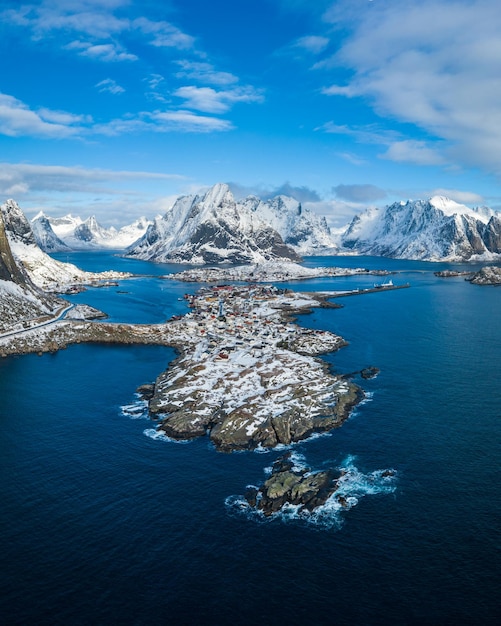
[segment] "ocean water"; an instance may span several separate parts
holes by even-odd
[[[339,299],[342,309],[320,309],[299,318],[299,324],[340,333],[350,344],[338,352],[324,357],[335,371],[348,373],[373,364],[382,370],[376,379],[360,382],[368,397],[339,430],[292,447],[295,461],[314,469],[335,466],[349,469],[345,489],[351,505],[348,511],[329,506],[313,519],[302,518],[294,511],[266,521],[239,504],[247,484],[259,484],[280,452],[220,454],[204,438],[183,445],[152,436],[154,425],[141,412],[122,409],[137,402],[134,392],[139,384],[153,380],[175,356],[171,348],[77,345],[52,355],[14,357],[0,360],[0,542],[1,568],[0,623],[10,625],[159,624],[382,624],[498,624],[501,617],[499,605],[500,433],[501,289],[471,285],[460,278],[438,279],[432,271],[451,266],[370,258],[307,259],[306,263],[385,268],[397,271],[393,282],[410,282],[412,288]],[[124,260],[106,253],[68,255],[86,269],[124,269],[143,274],[116,287],[89,290],[70,299],[103,308],[114,321],[155,322],[186,311],[182,294],[197,287],[158,278],[178,268]],[[300,291],[369,287],[375,278],[362,276],[343,279],[318,279],[289,285]],[[381,471],[392,467],[397,473],[394,482],[384,481]]]

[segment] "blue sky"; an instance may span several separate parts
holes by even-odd
[[[364,207],[441,194],[467,204],[501,208],[501,14],[497,0],[123,0],[2,0],[0,7],[0,189],[2,201],[12,196],[30,217],[41,209],[54,216],[70,212],[84,217],[93,214],[104,224],[121,225],[142,214],[151,217],[166,210],[176,196],[197,191],[218,182],[229,182],[237,195],[288,193],[306,203],[335,226],[341,226]]]

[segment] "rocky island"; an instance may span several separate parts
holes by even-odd
[[[501,267],[495,266],[486,266],[481,268],[478,272],[475,272],[471,278],[466,279],[473,284],[478,285],[501,285]]]
[[[244,496],[245,502],[240,501],[240,506],[244,509],[248,507],[260,513],[265,517],[270,517],[288,508],[295,508],[299,517],[307,517],[328,503],[339,509],[348,509],[358,502],[355,496],[365,495],[353,489],[352,480],[355,468],[351,467],[314,471],[302,463],[297,463],[290,451],[274,462],[269,476],[260,487],[248,486]],[[377,471],[365,477],[367,483],[376,487],[374,490],[391,491],[396,477],[396,471],[391,469]]]
[[[265,261],[260,263],[219,267],[207,267],[193,268],[164,276],[165,279],[176,280],[187,282],[200,282],[215,283],[223,281],[264,282],[284,282],[304,280],[323,277],[342,277],[360,275],[388,276],[391,272],[384,270],[371,270],[363,268],[319,267],[306,267],[294,262],[280,261]]]

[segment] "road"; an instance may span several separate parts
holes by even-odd
[[[27,334],[33,330],[46,326],[53,324],[61,320],[65,316],[67,312],[74,308],[76,306],[73,304],[69,304],[61,310],[57,316],[48,320],[26,328],[18,330],[5,332],[6,333],[0,333],[0,339],[1,339],[17,335]]]

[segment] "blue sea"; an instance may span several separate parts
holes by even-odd
[[[204,439],[179,444],[154,436],[154,423],[141,413],[124,412],[123,406],[137,406],[136,386],[153,381],[175,356],[173,349],[155,346],[74,345],[53,355],[12,357],[0,360],[0,453],[1,569],[0,623],[7,625],[225,625],[229,624],[388,625],[485,625],[501,623],[499,577],[501,350],[501,288],[472,286],[461,278],[439,279],[432,272],[460,266],[370,258],[307,258],[306,265],[336,265],[391,269],[394,284],[410,282],[411,288],[339,299],[342,309],[320,309],[297,319],[304,326],[330,330],[343,336],[350,345],[324,358],[336,372],[349,373],[374,365],[382,370],[375,379],[360,382],[368,397],[339,430],[291,447],[295,459],[311,468],[348,467],[350,510],[327,509],[319,516],[305,519],[291,512],[266,521],[238,504],[248,484],[260,484],[281,451],[221,454]],[[109,312],[111,321],[158,322],[187,311],[181,295],[198,287],[160,278],[182,268],[121,259],[109,253],[76,253],[58,257],[90,270],[123,269],[142,275],[113,287],[90,290],[68,298]],[[296,290],[335,290],[372,286],[374,276],[318,279],[287,285]],[[379,479],[383,469],[396,470],[391,485]]]

